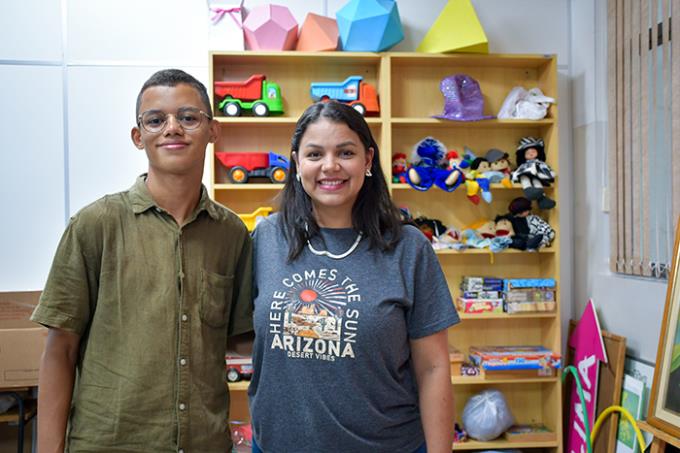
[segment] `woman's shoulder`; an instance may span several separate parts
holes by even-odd
[[[269,238],[277,235],[282,234],[281,227],[280,219],[278,213],[274,213],[258,221],[254,231],[253,232],[253,238],[260,238],[264,237]]]

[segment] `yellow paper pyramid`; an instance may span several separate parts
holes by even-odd
[[[473,53],[488,53],[488,41],[470,0],[449,0],[431,28],[418,47],[416,51],[431,53],[462,52]]]

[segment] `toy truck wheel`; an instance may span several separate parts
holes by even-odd
[[[227,375],[226,376],[228,381],[231,382],[237,382],[241,379],[241,375],[240,374],[237,370],[233,368],[229,368],[227,371]]]
[[[253,106],[252,108],[253,114],[257,116],[262,117],[268,116],[269,112],[269,108],[268,107],[265,103],[261,102],[256,102]]]
[[[275,183],[283,183],[286,181],[287,177],[287,171],[283,168],[279,167],[275,167],[271,169],[269,177],[272,182]]]
[[[241,112],[241,108],[239,104],[234,102],[229,102],[223,106],[223,111],[226,116],[235,117],[240,116]]]
[[[352,105],[353,108],[363,116],[364,116],[366,112],[366,108],[363,104],[359,103],[356,103]]]
[[[236,184],[242,184],[248,182],[248,173],[247,169],[241,166],[233,166],[229,171],[228,176],[231,181]]]

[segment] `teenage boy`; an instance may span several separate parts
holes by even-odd
[[[224,358],[227,342],[245,338],[252,329],[251,274],[251,243],[246,228],[236,215],[211,200],[201,183],[206,146],[217,139],[219,132],[204,85],[184,71],[171,69],[157,72],[142,86],[136,104],[137,126],[130,131],[134,145],[148,156],[148,173],[140,176],[129,190],[101,198],[72,217],[60,243],[40,302],[31,319],[50,328],[39,376],[38,446],[40,453],[57,451],[120,452],[226,452],[231,446],[226,426],[230,399],[224,381]]]

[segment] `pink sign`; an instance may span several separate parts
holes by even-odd
[[[587,414],[583,414],[582,407],[575,382],[572,383],[569,411],[568,440],[567,453],[586,453],[587,449],[585,426],[585,417],[587,415],[591,431],[595,420],[599,362],[607,363],[607,357],[593,301],[591,298],[569,340],[569,346],[575,350],[573,364],[577,369],[582,384]]]

